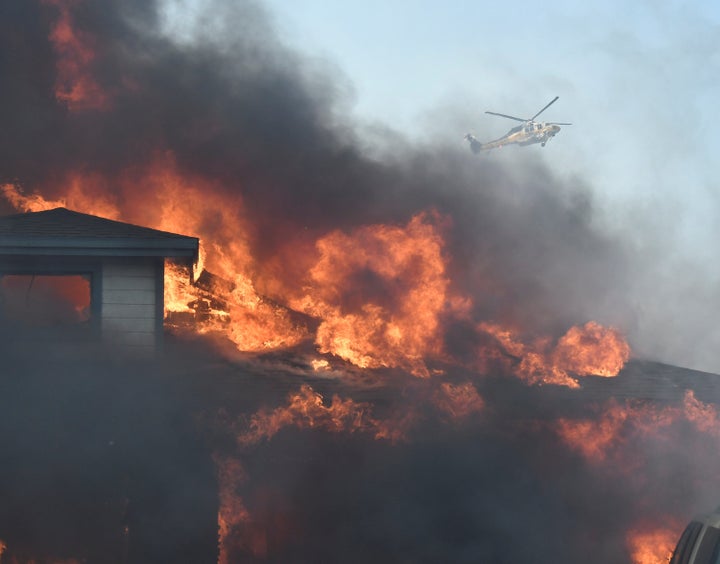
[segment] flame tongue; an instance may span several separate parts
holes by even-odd
[[[580,386],[574,376],[592,376],[616,377],[630,356],[630,348],[617,330],[603,327],[594,322],[589,322],[581,327],[573,327],[558,340],[557,344],[553,347],[548,339],[537,339],[533,344],[526,344],[512,331],[497,324],[483,322],[478,325],[478,331],[492,336],[500,346],[504,353],[515,360],[513,371],[517,377],[530,384],[553,384],[576,388]],[[481,349],[481,357],[498,356],[494,349]]]
[[[582,327],[572,327],[559,341],[553,353],[553,363],[565,370],[581,376],[591,375],[609,377],[616,377],[630,356],[630,349],[625,341],[616,330],[603,327],[595,322],[588,322]]]
[[[306,293],[290,302],[292,307],[321,319],[316,338],[320,352],[334,354],[362,368],[403,367],[415,375],[424,377],[430,375],[423,359],[441,352],[440,317],[445,311],[449,295],[449,285],[437,215],[424,213],[416,216],[405,226],[376,225],[361,227],[348,234],[338,231],[330,233],[317,242],[319,259],[310,271]]]
[[[153,53],[134,53],[131,40],[121,46],[131,65],[119,68],[107,54],[122,42],[106,43],[103,37],[76,27],[74,7],[82,4],[80,0],[39,0],[58,17],[50,27],[49,45],[55,52],[55,76],[48,81],[48,98],[60,104],[63,122],[78,130],[87,130],[87,137],[49,127],[70,145],[69,150],[29,152],[39,162],[45,154],[55,167],[76,165],[77,171],[44,170],[38,178],[58,177],[57,185],[43,186],[46,197],[22,195],[14,186],[2,186],[2,193],[19,210],[39,210],[62,206],[113,219],[199,237],[202,244],[200,262],[192,275],[168,264],[165,292],[167,318],[188,316],[193,331],[222,337],[243,352],[291,348],[312,339],[319,351],[366,369],[399,369],[425,379],[432,374],[439,380],[415,380],[403,374],[403,391],[411,389],[413,408],[392,410],[395,420],[380,419],[369,403],[331,394],[327,400],[309,386],[300,386],[281,407],[263,408],[248,416],[250,423],[231,448],[261,449],[285,427],[333,433],[364,433],[387,443],[426,439],[429,412],[445,423],[468,426],[468,434],[448,432],[447,444],[459,438],[457,457],[465,469],[473,459],[477,463],[465,485],[450,479],[442,494],[460,494],[463,503],[442,505],[460,510],[450,535],[443,527],[439,541],[461,537],[463,529],[471,532],[462,549],[468,551],[479,548],[478,535],[492,521],[472,521],[476,511],[491,512],[482,502],[504,496],[472,489],[480,482],[495,490],[497,474],[481,474],[492,461],[473,457],[473,450],[484,455],[493,451],[478,446],[478,441],[493,434],[489,446],[500,440],[499,458],[512,449],[515,453],[497,468],[524,479],[511,482],[525,500],[523,488],[539,474],[548,471],[538,488],[538,500],[548,501],[547,486],[557,487],[552,497],[564,502],[565,480],[580,464],[590,468],[588,482],[612,493],[621,480],[597,480],[596,466],[625,477],[642,463],[626,464],[630,448],[657,431],[679,432],[672,422],[681,421],[684,431],[697,432],[716,440],[720,434],[716,410],[688,393],[681,408],[650,409],[642,406],[610,403],[594,419],[560,419],[550,428],[530,422],[528,434],[535,446],[520,437],[510,438],[513,431],[504,419],[496,426],[508,435],[496,438],[491,431],[476,432],[473,423],[493,424],[493,405],[487,405],[478,375],[498,366],[530,385],[550,384],[577,388],[585,376],[615,377],[629,358],[630,348],[617,331],[591,322],[571,328],[559,338],[528,334],[527,327],[507,326],[501,308],[474,306],[471,298],[455,293],[464,281],[451,279],[450,272],[466,273],[472,266],[452,262],[444,237],[448,220],[432,210],[422,212],[415,202],[409,204],[401,222],[386,225],[332,220],[324,232],[307,232],[307,248],[288,237],[287,247],[294,264],[273,270],[273,256],[258,258],[264,235],[258,225],[274,228],[273,241],[294,226],[277,218],[293,216],[285,213],[257,218],[258,210],[274,210],[268,202],[286,202],[292,182],[266,190],[264,183],[269,177],[281,184],[292,174],[311,173],[302,181],[312,183],[313,159],[343,166],[317,146],[311,147],[312,157],[295,146],[298,139],[313,141],[301,128],[305,120],[288,119],[294,130],[283,127],[284,117],[293,117],[296,102],[306,118],[332,115],[305,105],[304,91],[296,90],[291,75],[275,74],[278,69],[262,67],[269,59],[256,66],[271,79],[262,81],[263,107],[272,118],[244,119],[252,113],[252,76],[243,76],[226,83],[220,76],[233,71],[224,67],[217,75],[202,69],[198,76],[209,79],[210,98],[197,98],[198,84],[192,75],[198,68],[180,65],[179,73],[163,71],[181,78],[169,88],[157,89],[153,84],[164,79],[143,82],[142,78],[157,71]],[[233,535],[240,535],[245,551],[258,558],[272,558],[273,547],[265,531],[253,524],[255,508],[237,495],[246,482],[260,477],[246,476],[243,466],[229,456],[216,459],[220,492],[221,562],[233,562]],[[632,529],[625,540],[635,564],[665,560],[673,537],[658,521]],[[411,454],[408,466],[393,492],[411,509],[426,490],[431,492],[444,472],[436,472],[414,495],[402,500],[403,487],[413,479],[417,461],[427,475],[433,458]],[[460,320],[471,336],[464,360],[453,359],[445,349],[446,323]],[[463,197],[436,198],[449,211],[467,203],[489,203],[487,217],[497,210],[491,200],[470,200]],[[83,140],[100,140],[108,130],[127,133],[100,147],[80,147]],[[532,510],[515,512],[520,520],[506,527],[524,528],[538,524]],[[506,282],[511,296],[521,287],[511,280],[494,279],[487,287],[502,294]],[[298,157],[281,175],[255,172],[262,168],[286,167],[276,155]],[[569,213],[554,200],[548,196],[548,222]],[[169,93],[185,84],[191,86],[181,94],[182,103],[165,108]],[[387,499],[381,499],[377,506],[406,532],[407,524],[387,510]],[[270,133],[262,130],[268,124],[282,126],[255,146],[251,137]],[[125,163],[158,139],[168,139],[129,165]],[[451,365],[445,376],[431,369],[430,363],[440,360]],[[273,106],[268,94],[283,90],[282,105]],[[494,251],[474,250],[465,256],[491,258]],[[365,193],[379,194],[361,178],[356,185]],[[492,226],[485,231],[467,229],[463,232],[493,237]],[[330,366],[329,359],[312,361],[319,371]],[[211,59],[209,50],[193,53],[204,63]],[[494,299],[475,289],[473,298],[485,302]],[[424,419],[424,424],[414,436],[405,431]],[[470,186],[449,176],[452,189]],[[423,389],[434,410],[417,399]],[[338,206],[317,205],[316,216]],[[225,84],[235,91],[221,94],[213,90]],[[138,114],[133,123],[123,123],[130,110]],[[322,140],[337,149],[333,132]],[[557,459],[567,466],[550,476]],[[182,54],[173,48],[171,60],[181,63]],[[543,231],[522,231],[523,241]],[[175,147],[183,160],[178,162],[167,147]],[[558,448],[559,457],[547,456],[545,449]],[[489,322],[481,311],[499,312]],[[513,317],[521,320],[522,307],[513,308]],[[568,534],[559,543],[578,544]],[[453,162],[444,158],[425,170],[437,170],[434,165]],[[121,39],[136,38],[127,27]],[[346,218],[367,217],[371,214],[344,214]],[[603,497],[604,490],[597,490],[590,501]],[[259,199],[247,206],[246,193]],[[654,468],[641,478],[652,482]],[[432,457],[445,453],[434,444]],[[421,524],[423,515],[415,515],[412,525]],[[192,160],[194,173],[182,169]],[[188,120],[183,110],[199,113]],[[377,530],[361,540],[377,539]],[[502,498],[502,511],[513,511]],[[89,168],[97,155],[102,164]],[[282,480],[276,480],[269,487],[280,488]],[[261,151],[263,164],[253,161]],[[271,197],[257,195],[277,189]],[[425,522],[436,524],[437,513]],[[135,63],[144,72],[133,74]],[[330,167],[319,169],[324,173],[336,171]],[[0,559],[6,546],[0,540]],[[493,546],[494,538],[480,540]],[[318,125],[311,133],[322,136]],[[411,561],[418,553],[403,555]],[[210,113],[203,112],[205,105],[213,107]],[[101,66],[106,72],[92,76]],[[253,68],[236,66],[253,74]],[[511,222],[522,216],[507,215]],[[359,200],[341,199],[334,204]],[[533,452],[543,451],[536,461]],[[571,231],[557,230],[563,237]],[[179,124],[171,114],[180,114]],[[103,168],[112,162],[112,172]],[[6,174],[15,177],[11,166]],[[467,479],[464,471],[455,476]],[[542,443],[548,433],[553,439]],[[49,134],[51,145],[58,141]],[[110,2],[109,9],[122,2]],[[344,488],[329,489],[336,494]],[[480,178],[471,178],[474,187]],[[528,523],[521,520],[529,513]]]
[[[241,435],[238,439],[239,444],[246,446],[257,443],[264,439],[269,439],[283,428],[289,426],[295,426],[299,428],[318,428],[333,432],[350,432],[372,430],[378,431],[381,427],[380,423],[369,415],[369,405],[365,403],[357,403],[350,399],[343,400],[337,395],[333,396],[331,405],[325,406],[322,395],[317,393],[309,385],[303,385],[297,393],[290,394],[287,407],[279,407],[271,411],[261,410],[251,418],[251,430]]]
[[[103,110],[108,108],[110,104],[110,99],[90,73],[90,68],[96,57],[94,52],[93,39],[89,34],[75,29],[72,7],[78,2],[57,0],[42,0],[43,4],[50,6],[58,10],[58,18],[52,28],[50,38],[54,48],[58,54],[57,67],[57,78],[55,88],[55,95],[58,100],[66,105],[71,111],[88,110]]]
[[[669,562],[672,556],[673,550],[677,541],[678,532],[677,531],[681,529],[681,525],[674,528],[658,527],[643,529],[634,529],[627,534],[627,541],[631,555],[633,564],[659,564]]]
[[[308,270],[301,289],[296,280],[274,279],[263,283],[285,294],[289,307],[319,320],[314,342],[321,353],[330,353],[361,368],[400,368],[422,378],[430,375],[426,361],[443,355],[443,322],[453,317],[466,318],[472,305],[470,298],[452,293],[442,237],[444,219],[434,211],[416,215],[405,225],[367,225],[348,232],[334,231],[316,241],[317,258]],[[106,181],[94,175],[72,175],[64,197],[51,201],[38,195],[24,196],[15,185],[2,185],[3,196],[18,210],[39,211],[64,206],[105,217],[146,224],[162,230],[189,233],[201,238],[200,260],[192,280],[185,272],[169,265],[166,275],[166,315],[173,320],[177,313],[189,315],[197,332],[219,334],[230,340],[240,351],[262,351],[296,346],[310,336],[306,324],[299,322],[289,309],[258,294],[252,277],[258,267],[253,259],[242,199],[237,195],[228,200],[213,182],[180,175],[172,157],[166,153],[149,167],[128,172],[115,182],[122,192],[130,193],[141,178],[152,190],[159,205],[122,209],[104,191]],[[629,357],[629,347],[617,331],[592,322],[571,329],[552,347],[549,340],[540,338],[527,345],[513,331],[496,323],[482,322],[477,325],[477,332],[493,336],[500,350],[481,350],[483,358],[506,355],[516,359],[513,372],[529,384],[543,383],[578,387],[575,376],[616,376]]]

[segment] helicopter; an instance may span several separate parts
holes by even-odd
[[[571,123],[555,122],[538,122],[534,121],[538,116],[559,99],[559,96],[557,96],[532,117],[527,119],[489,111],[484,112],[487,114],[503,117],[517,121],[522,122],[522,124],[513,128],[501,138],[485,143],[478,141],[476,137],[470,133],[466,134],[464,138],[469,141],[471,150],[475,153],[485,150],[489,150],[511,144],[517,144],[521,146],[540,143],[543,148],[548,141],[560,131],[562,125],[572,125]]]

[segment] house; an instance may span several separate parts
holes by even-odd
[[[0,323],[42,338],[98,341],[142,354],[153,353],[162,346],[164,302],[164,265],[167,258],[190,265],[197,259],[199,242],[197,238],[157,230],[76,212],[63,208],[0,217]]]

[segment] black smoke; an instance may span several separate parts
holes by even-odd
[[[390,419],[413,409],[416,421],[399,443],[374,438],[371,433],[330,432],[326,429],[286,427],[270,439],[239,447],[228,437],[228,454],[240,460],[246,475],[237,490],[249,515],[233,551],[235,561],[260,562],[449,562],[634,563],[629,534],[637,530],[667,529],[679,536],[685,523],[695,512],[711,509],[717,496],[713,471],[717,456],[704,447],[711,438],[682,418],[647,435],[637,431],[643,426],[632,418],[623,425],[616,440],[605,448],[605,460],[589,460],[561,439],[556,426],[558,419],[594,421],[599,431],[600,416],[612,396],[631,395],[617,402],[660,411],[679,404],[684,386],[705,382],[709,386],[697,392],[702,401],[716,402],[720,396],[711,376],[648,363],[633,365],[626,378],[596,381],[585,390],[530,388],[497,375],[472,382],[487,403],[485,409],[466,418],[450,419],[428,400],[433,383],[394,376],[384,387],[359,392],[334,381],[313,381],[316,391],[322,392],[328,405],[333,394],[372,401],[374,417]],[[643,395],[642,379],[668,375],[669,387],[649,397]],[[284,405],[277,391],[262,398],[265,406]],[[244,412],[235,431],[248,429],[249,413]],[[470,375],[451,371],[444,379],[474,378]],[[264,542],[254,544],[247,539],[253,534]]]
[[[53,198],[62,192],[60,181],[69,170],[95,173],[106,179],[106,190],[113,192],[113,180],[130,167],[143,167],[161,154],[172,154],[180,171],[216,181],[217,190],[241,195],[245,206],[237,214],[252,221],[251,245],[258,267],[256,284],[264,290],[263,265],[279,261],[289,239],[312,240],[333,229],[376,223],[406,223],[413,214],[434,208],[450,220],[447,251],[454,287],[474,298],[477,318],[503,320],[533,331],[561,334],[571,325],[593,319],[629,330],[634,322],[624,293],[630,259],[618,241],[593,229],[594,209],[589,189],[580,181],[559,179],[532,151],[517,152],[515,161],[471,156],[463,144],[415,145],[399,138],[388,150],[370,153],[357,125],[344,113],[349,105],[347,79],[331,66],[299,55],[281,44],[263,7],[253,2],[209,2],[193,39],[178,40],[165,32],[163,3],[111,1],[71,3],[69,13],[76,33],[95,53],[84,68],[110,101],[106,108],[74,109],[54,95],[60,56],[49,38],[61,11],[55,3],[9,1],[0,7],[0,77],[4,86],[0,95],[0,178]],[[121,194],[120,205],[128,204],[133,195]],[[136,199],[149,198],[140,187]]]
[[[194,419],[198,409],[183,383],[183,369],[169,359],[180,360],[177,354],[165,360],[128,360],[128,355],[95,343],[70,338],[68,328],[55,333],[45,329],[19,329],[15,323],[0,325],[0,501],[0,538],[7,547],[2,560],[17,563],[73,561],[115,564],[163,562],[212,563],[216,562],[218,498],[216,472],[209,445],[205,443]],[[185,369],[192,370],[189,357],[185,357]]]
[[[546,398],[544,389],[527,389],[513,382],[488,380],[479,390],[493,407],[490,412],[457,427],[431,410],[409,442],[394,446],[367,436],[329,435],[321,431],[287,429],[271,441],[241,451],[225,431],[208,426],[207,437],[198,437],[195,415],[223,408],[242,420],[260,406],[282,404],[282,388],[294,388],[293,374],[238,367],[187,349],[168,365],[131,365],[78,351],[40,356],[28,347],[2,351],[0,386],[2,447],[0,533],[8,545],[59,557],[85,556],[91,561],[109,561],[107,547],[116,548],[119,562],[205,562],[216,531],[217,488],[209,450],[224,451],[240,459],[249,476],[239,493],[268,540],[265,562],[627,562],[624,534],[636,520],[672,509],[673,496],[635,503],[646,494],[682,479],[682,513],[693,510],[700,495],[676,463],[691,458],[699,441],[682,442],[679,453],[664,445],[654,449],[646,483],[627,482],[624,473],[605,475],[562,444],[543,422],[587,405]],[[111,102],[107,109],[72,109],[55,96],[59,57],[49,38],[60,11],[54,2],[7,0],[0,3],[0,179],[53,198],[61,194],[56,181],[70,171],[91,172],[111,181],[129,167],[142,167],[160,154],[171,153],[181,172],[214,179],[219,191],[241,195],[246,208],[236,213],[253,219],[252,243],[262,289],[262,264],[275,262],[289,237],[309,238],[374,222],[405,224],[415,214],[432,208],[449,219],[446,248],[453,287],[475,300],[471,322],[457,323],[447,337],[448,349],[463,357],[476,345],[472,321],[508,321],[534,333],[562,334],[571,325],[593,319],[632,330],[632,310],[624,291],[632,257],[621,242],[594,229],[595,209],[590,190],[582,181],[560,178],[531,151],[518,151],[509,158],[477,157],[460,144],[417,145],[390,134],[384,151],[369,151],[356,125],[347,116],[347,79],[326,65],[304,58],[281,44],[263,7],[252,2],[212,2],[194,40],[177,41],[163,31],[163,6],[150,0],[105,0],[70,3],[75,30],[87,37],[95,54],[87,69]],[[400,385],[376,400],[389,412],[406,410],[414,384],[399,376]],[[710,484],[701,466],[690,477]],[[82,529],[99,541],[88,545]],[[252,554],[242,553],[238,561],[252,562]]]
[[[341,378],[311,376],[295,360],[273,355],[228,363],[201,341],[166,338],[166,356],[152,361],[129,360],[111,347],[54,341],[42,343],[36,330],[23,332],[14,327],[1,333],[2,373],[0,380],[0,538],[9,546],[4,556],[22,562],[68,559],[119,564],[161,562],[211,563],[217,558],[219,483],[215,460],[234,459],[243,469],[233,490],[248,514],[225,544],[231,562],[499,562],[632,562],[626,534],[641,525],[682,529],[678,524],[714,502],[717,449],[707,447],[718,439],[712,430],[702,430],[681,418],[649,435],[636,432],[643,427],[629,419],[600,462],[588,460],[562,440],[555,427],[559,418],[598,422],[611,397],[659,410],[680,404],[684,387],[695,387],[699,401],[717,403],[720,396],[714,377],[650,363],[634,364],[616,379],[593,379],[581,389],[529,387],[500,373],[483,377],[448,366],[444,375],[425,381],[396,371],[370,372],[372,387]],[[333,395],[367,404],[373,419],[398,422],[413,414],[401,441],[376,438],[372,430],[332,432],[325,428],[285,426],[273,437],[242,445],[236,438],[249,430],[253,413],[282,406],[302,383],[309,383],[328,405]],[[471,383],[484,400],[484,409],[455,419],[431,401],[442,382]],[[646,383],[660,377],[663,387]]]

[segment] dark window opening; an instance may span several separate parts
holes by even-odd
[[[0,277],[0,316],[6,320],[34,327],[48,327],[84,324],[91,319],[91,287],[89,275],[29,275],[8,274]]]

